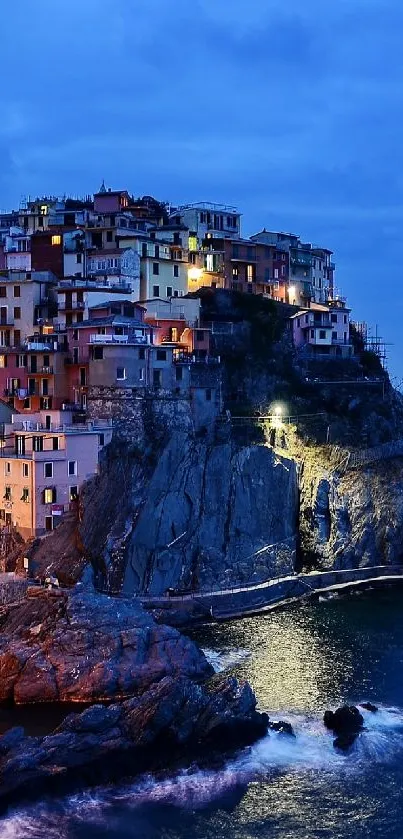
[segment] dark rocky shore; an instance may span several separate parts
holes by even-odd
[[[36,796],[75,789],[88,785],[110,782],[148,769],[164,770],[177,760],[212,759],[253,742],[267,732],[269,718],[256,710],[256,699],[250,686],[235,679],[212,677],[212,668],[193,642],[172,628],[155,624],[135,601],[129,603],[86,592],[79,587],[70,594],[32,591],[24,602],[5,610],[0,622],[0,698],[3,703],[80,702],[95,703],[81,713],[70,714],[56,730],[44,737],[28,737],[22,728],[10,729],[0,740],[0,808]]]

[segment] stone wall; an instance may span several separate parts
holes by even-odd
[[[220,401],[219,374],[216,368],[192,370],[190,393],[184,393],[158,390],[152,391],[103,386],[90,387],[88,393],[88,412],[91,419],[102,418],[113,420],[115,436],[142,447],[146,444],[147,440],[161,440],[175,430],[191,433],[203,427],[212,427],[221,409]]]

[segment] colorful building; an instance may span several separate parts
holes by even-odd
[[[70,505],[77,500],[82,484],[97,473],[100,449],[111,441],[112,427],[106,420],[78,425],[72,423],[72,414],[66,411],[51,411],[32,414],[28,420],[14,414],[11,423],[5,425],[4,436],[0,449],[0,525],[13,525],[25,539],[39,536],[53,529],[59,521],[62,514],[70,509]]]

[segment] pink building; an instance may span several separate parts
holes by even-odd
[[[353,348],[350,342],[349,329],[349,315],[351,310],[346,308],[344,299],[333,300],[328,306],[312,303],[310,308],[301,310],[291,317],[292,330],[294,344],[297,349],[312,357],[320,355],[343,357],[350,357],[353,353]]]
[[[55,528],[62,515],[78,497],[82,484],[97,473],[100,450],[112,440],[112,425],[106,420],[79,425],[72,423],[72,414],[66,411],[49,411],[31,415],[28,421],[19,415],[13,415],[11,423],[5,425],[5,437],[0,453],[0,525],[13,525],[25,539],[35,537]]]

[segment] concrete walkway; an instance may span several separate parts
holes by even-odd
[[[178,609],[185,612],[187,607],[194,603],[200,604],[214,619],[223,620],[262,612],[302,598],[323,592],[333,592],[376,585],[382,585],[399,580],[403,582],[403,566],[378,566],[370,568],[361,568],[337,571],[317,572],[289,576],[272,580],[252,586],[236,587],[219,591],[194,593],[181,596],[165,597],[143,597],[139,598],[147,609]]]

